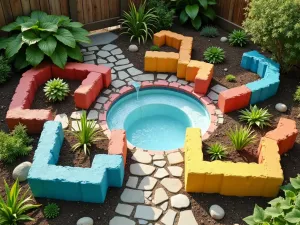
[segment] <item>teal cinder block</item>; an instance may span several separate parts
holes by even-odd
[[[250,104],[253,105],[259,102],[260,102],[261,94],[262,84],[259,79],[258,81],[256,81],[246,84],[246,87],[250,89],[251,91],[251,95]]]
[[[264,101],[269,98],[275,95],[276,95],[277,92],[279,87],[280,81],[278,80],[270,79],[266,78],[268,79],[263,79],[264,82],[266,86],[262,89],[261,94],[261,101]]]

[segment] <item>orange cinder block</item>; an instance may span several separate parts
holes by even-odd
[[[153,44],[160,47],[164,45],[165,45],[166,41],[166,33],[164,31],[160,31],[160,32],[154,34],[153,39]]]
[[[197,93],[202,94],[206,94],[209,88],[214,72],[214,65],[209,63],[201,62],[201,67],[196,76],[195,81],[194,79],[195,84],[194,91]]]
[[[156,72],[157,70],[157,59],[156,52],[152,51],[146,51],[146,53],[144,59],[144,70],[147,71],[152,72]]]
[[[179,34],[174,33],[172,36],[173,37],[172,42],[172,46],[170,46],[178,50],[180,49],[182,40],[183,40],[184,36]]]
[[[167,61],[167,71],[165,72],[169,72],[176,73],[177,71],[177,67],[178,63],[179,55],[178,53],[168,52],[167,55],[168,60]]]
[[[187,67],[186,72],[186,80],[189,81],[194,81],[197,74],[201,66],[201,65],[200,61],[192,60],[191,60]]]
[[[167,52],[158,52],[156,53],[157,61],[157,72],[168,72],[168,60],[169,60]]]

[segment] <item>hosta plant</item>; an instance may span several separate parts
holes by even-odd
[[[219,35],[219,33],[217,28],[212,26],[207,26],[203,28],[200,33],[201,36],[210,37],[212,38],[220,36]]]
[[[83,24],[76,22],[72,22],[68,17],[64,16],[49,15],[44,12],[38,11],[33,11],[30,16],[19,16],[14,22],[2,27],[2,31],[11,32],[12,36],[8,38],[1,39],[0,44],[0,49],[5,49],[5,53],[6,57],[14,62],[14,66],[18,69],[24,68],[30,65],[35,66],[39,65],[45,58],[50,58],[52,62],[63,69],[67,61],[68,57],[78,61],[82,61],[82,55],[78,43],[90,43],[90,39],[87,37],[88,33],[85,29],[82,28]]]
[[[216,64],[221,63],[225,60],[225,53],[223,49],[219,47],[212,46],[212,47],[207,48],[205,52],[204,53],[204,59],[208,62],[212,64]]]
[[[298,86],[295,93],[294,94],[294,101],[300,102],[300,86]]]
[[[160,51],[160,47],[155,45],[154,45],[152,46],[151,46],[150,50],[153,51]]]
[[[208,151],[207,151],[210,156],[211,160],[220,160],[226,156],[226,149],[223,145],[219,143],[214,143],[216,144],[212,144],[208,149]]]
[[[49,80],[46,84],[44,88],[44,92],[47,99],[51,102],[55,102],[64,100],[67,95],[68,95],[70,91],[69,86],[67,83],[62,80],[64,79],[56,78],[52,79],[54,80]]]
[[[262,129],[265,127],[270,126],[272,125],[270,123],[272,115],[269,113],[267,109],[259,108],[255,105],[254,106],[250,106],[250,110],[247,109],[243,110],[240,111],[241,115],[239,116],[239,120],[247,123],[247,125],[251,126],[256,126]]]
[[[0,84],[4,83],[9,79],[11,71],[11,67],[7,59],[1,55],[0,58]]]
[[[195,29],[199,30],[202,25],[203,24],[214,20],[216,16],[216,14],[212,6],[216,4],[216,0],[177,0],[176,3],[176,7],[177,9],[180,13],[179,17],[181,24],[184,24],[190,21]]]
[[[247,217],[243,219],[248,225],[300,225],[300,174],[295,178],[290,178],[291,183],[280,188],[284,191],[284,197],[281,196],[274,199],[269,202],[269,206],[265,210],[257,205],[255,205],[253,215]]]
[[[89,154],[90,152],[90,148],[92,144],[100,140],[105,139],[98,136],[103,132],[99,129],[98,129],[96,125],[97,125],[96,121],[91,120],[87,120],[86,112],[84,111],[79,122],[77,120],[77,123],[78,131],[73,128],[72,129],[71,133],[75,136],[77,140],[76,144],[72,146],[72,150],[74,151],[79,150],[77,149],[83,150],[84,154]]]
[[[48,203],[47,207],[46,205],[44,209],[44,214],[47,219],[53,219],[57,217],[58,217],[59,213],[60,213],[60,209],[56,203]]]
[[[230,74],[228,75],[226,75],[225,79],[227,80],[225,81],[232,82],[236,82],[236,77],[234,75]]]
[[[256,137],[256,136],[250,127],[244,127],[240,126],[242,127],[235,127],[235,129],[230,129],[227,135],[230,139],[233,146],[237,151],[242,150],[248,145],[254,142]]]
[[[5,180],[4,183],[5,193],[6,197],[3,199],[0,194],[0,224],[3,225],[15,225],[20,224],[27,221],[34,221],[34,219],[25,214],[29,211],[37,208],[41,206],[39,205],[33,205],[33,204],[28,203],[33,201],[32,200],[31,196],[27,197],[27,192],[28,194],[29,189],[22,194],[22,188],[19,187],[19,182],[17,179],[11,188],[8,185]]]
[[[147,10],[146,7],[146,2],[142,3],[137,10],[136,5],[132,2],[131,1],[129,5],[129,10],[128,12],[124,11],[123,15],[123,19],[120,20],[122,28],[125,31],[121,34],[126,34],[130,36],[130,43],[133,39],[137,39],[139,43],[143,42],[144,43],[146,42],[148,38],[152,38],[156,25],[159,21],[157,16],[155,13],[154,9],[151,9]]]
[[[245,31],[243,30],[234,30],[229,36],[229,41],[230,45],[234,46],[245,47],[243,46],[247,45],[247,35]]]

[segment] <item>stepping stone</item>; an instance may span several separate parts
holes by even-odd
[[[168,160],[170,165],[179,164],[177,163],[182,163],[184,160],[180,152],[174,152],[176,153],[171,153],[167,155]]]
[[[69,123],[68,116],[65,114],[60,114],[56,115],[56,116],[54,120],[55,121],[61,122],[62,126],[63,130],[64,129],[68,128]]]
[[[109,225],[135,225],[137,224],[133,221],[125,217],[115,216],[114,218],[110,220]]]
[[[105,58],[111,55],[108,51],[105,51],[101,50],[96,54],[102,58]]]
[[[94,54],[90,55],[88,55],[84,56],[84,61],[88,61],[95,60],[96,59],[96,55]]]
[[[168,169],[170,171],[171,175],[173,175],[175,177],[181,177],[183,172],[183,168],[182,168],[178,166],[169,166]]]
[[[131,76],[135,76],[143,73],[143,72],[135,68],[131,68],[127,70],[128,72]]]
[[[106,67],[113,68],[114,66],[114,64],[112,63],[108,63],[104,64],[101,64],[101,65]]]
[[[94,107],[94,108],[98,110],[102,109],[103,105],[103,104],[96,103]]]
[[[118,74],[119,79],[122,80],[123,80],[129,77],[129,75],[124,71],[119,71]]]
[[[166,212],[166,213],[161,220],[161,222],[165,225],[173,225],[175,221],[176,215],[177,213],[174,211],[170,209]]]
[[[116,58],[119,59],[124,59],[126,57],[122,54],[120,55],[116,55]]]
[[[177,225],[198,225],[198,224],[194,216],[192,211],[191,210],[188,210],[180,212],[179,220]]]
[[[81,117],[84,111],[85,110],[80,110],[82,111],[78,111],[72,112],[72,113],[70,117],[73,119],[81,120],[80,119]]]
[[[146,191],[153,190],[153,189],[155,186],[157,182],[157,179],[156,179],[152,177],[148,176],[149,177],[144,177],[141,182],[139,186],[138,185],[138,189]]]
[[[211,90],[207,96],[208,97],[212,100],[215,101],[217,101],[219,96],[218,94],[212,91]]]
[[[218,118],[218,122],[219,124],[223,124],[224,122],[224,118]]]
[[[83,53],[87,51],[86,49],[81,49],[82,54]]]
[[[225,87],[218,84],[214,86],[210,89],[219,94],[223,91],[227,90],[228,88]]]
[[[116,88],[119,88],[127,84],[123,81],[121,80],[115,80],[113,81],[112,81],[111,85]]]
[[[95,110],[90,110],[87,116],[87,120],[97,120],[98,118],[98,112]]]
[[[195,83],[190,83],[189,86],[194,87],[195,87]]]
[[[97,59],[98,66],[100,64],[106,64],[107,62],[107,60],[103,59],[99,58],[101,59]]]
[[[168,207],[168,204],[170,203],[166,202],[164,203],[159,207],[164,211],[166,211]]]
[[[161,215],[162,214],[162,210],[154,207],[141,205],[139,205],[136,207],[136,211],[134,217],[134,218],[139,219],[141,219],[151,221],[157,221]]]
[[[119,203],[116,208],[115,212],[121,215],[130,217],[130,215],[131,215],[134,208],[135,207],[127,204],[123,204]]]
[[[112,80],[116,80],[117,79],[117,75],[112,73],[111,75],[112,79]]]
[[[108,95],[113,91],[109,89],[108,89],[103,92],[103,93],[107,95]]]
[[[170,175],[169,174],[164,168],[159,168],[154,175],[155,178],[161,179],[166,177]]]
[[[117,55],[122,54],[122,50],[119,48],[112,50],[111,53],[113,55]]]
[[[177,82],[184,85],[188,84],[188,82],[184,80],[178,79],[178,81]]]
[[[163,168],[166,164],[166,161],[154,161],[153,163],[155,166]]]
[[[172,196],[171,199],[171,206],[174,208],[179,209],[186,208],[190,205],[190,201],[188,197],[187,196],[182,194],[177,194],[179,195]]]
[[[129,176],[129,178],[126,184],[127,187],[134,188],[134,190],[137,186],[138,181],[138,177]]]
[[[139,220],[139,224],[141,225],[145,225],[148,224],[148,221],[144,220]]]
[[[155,190],[155,192],[153,202],[156,206],[157,205],[166,201],[169,199],[167,194],[163,188],[159,188]]]
[[[121,195],[121,200],[126,203],[144,203],[144,195],[143,191],[139,190],[136,190],[125,188],[122,194]]]
[[[122,59],[120,60],[115,63],[117,66],[121,65],[125,65],[130,63],[128,59]]]
[[[178,79],[176,76],[172,75],[168,80],[170,82],[176,82]]]
[[[153,156],[153,161],[160,160],[164,160],[164,156],[159,154],[157,154]]]
[[[115,34],[111,32],[103,32],[105,33],[101,33],[90,35],[89,38],[91,39],[91,43],[79,43],[84,47],[88,47],[93,46],[104,45],[108,44],[112,42],[118,38],[118,35]]]
[[[117,46],[113,44],[107,44],[109,45],[104,45],[106,46],[102,47],[102,50],[109,51],[113,50],[113,49],[117,48]]]
[[[147,152],[139,150],[136,150],[131,159],[140,163],[148,164],[152,162],[152,158],[150,154]]]
[[[117,61],[117,60],[114,56],[110,56],[106,59],[110,62],[113,63]]]
[[[150,165],[140,164],[141,163],[137,163],[135,164],[131,164],[130,166],[130,170],[131,174],[139,176],[146,176],[150,175],[155,171],[155,167]]]
[[[127,65],[119,66],[115,66],[114,69],[118,71],[123,70],[128,68],[133,67],[133,64],[129,64]]]
[[[88,51],[90,52],[84,52],[83,55],[91,55],[95,53],[92,51]]]
[[[144,191],[144,196],[145,198],[149,198],[152,194],[152,191]]]
[[[168,74],[157,74],[157,79],[165,80],[168,76]]]
[[[143,75],[139,75],[134,78],[136,81],[153,81],[154,79],[154,75],[152,74],[141,74]]]
[[[101,96],[101,98],[100,96],[97,100],[97,102],[103,104],[107,102],[108,98],[106,97]]]
[[[179,179],[175,178],[164,178],[161,182],[161,183],[168,191],[172,193],[176,193],[179,192],[182,187],[183,186],[181,181]]]
[[[96,46],[91,46],[93,47],[88,47],[88,51],[98,51],[100,49]]]
[[[93,64],[94,66],[95,62],[93,61],[87,61],[83,63],[88,64]]]

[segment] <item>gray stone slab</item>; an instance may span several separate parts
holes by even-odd
[[[108,95],[113,91],[109,89],[108,89],[103,92],[103,93],[107,95]]]
[[[157,74],[157,79],[165,80],[168,76],[168,74]]]
[[[198,225],[198,224],[194,216],[192,211],[191,210],[188,210],[180,212],[179,220],[177,225]]]
[[[136,211],[134,217],[134,218],[146,220],[151,221],[157,221],[161,215],[162,214],[162,210],[154,207],[141,205],[139,205],[136,207]]]
[[[133,221],[125,217],[115,216],[114,218],[110,220],[109,225],[135,225],[137,224]]]
[[[135,68],[131,68],[127,70],[130,75],[135,76],[143,73],[143,72]]]
[[[109,51],[113,50],[113,49],[117,48],[117,46],[113,44],[107,44],[109,45],[104,45],[106,46],[102,47],[102,50]]]
[[[107,102],[108,98],[103,96],[100,96],[97,100],[97,102],[103,104]]]
[[[84,57],[84,61],[88,61],[95,60],[96,59],[96,55],[94,54],[90,54],[92,55],[85,55]]]
[[[154,172],[155,168],[154,166],[147,165],[139,163],[134,163],[136,164],[131,164],[130,166],[130,170],[131,174],[138,176],[146,176],[150,175]]]
[[[105,51],[101,50],[96,54],[99,56],[103,58],[105,58],[111,55],[108,51]]]
[[[89,47],[97,45],[105,45],[110,43],[117,39],[118,37],[117,35],[111,32],[107,32],[103,33],[100,33],[89,36],[91,40],[91,43],[89,44],[85,43],[81,43],[82,46],[85,47]]]
[[[121,65],[125,65],[130,63],[128,59],[122,59],[120,60],[115,63],[117,66]]]
[[[137,186],[138,181],[138,177],[129,176],[128,180],[126,184],[126,186],[132,188],[136,188]]]
[[[83,63],[87,64],[95,64],[95,63],[94,59],[93,61],[87,61]]]
[[[116,80],[117,79],[117,75],[112,73],[111,75],[112,79],[112,80]]]
[[[103,106],[103,104],[96,103],[94,106],[95,109],[97,110],[101,110]]]
[[[166,213],[161,220],[161,222],[165,225],[173,225],[175,221],[176,215],[177,213],[173,210],[169,209]]]
[[[98,58],[97,61],[98,64],[106,64],[107,62],[107,60],[100,58]]]
[[[165,190],[163,188],[159,188],[155,190],[154,199],[153,198],[153,203],[156,205],[160,204],[168,200],[169,199],[167,194]]]
[[[166,177],[170,175],[169,174],[164,168],[161,168],[157,169],[157,170],[154,175],[155,178],[161,179]]]
[[[107,67],[112,68],[114,67],[114,64],[112,63],[108,63],[104,64],[100,64]]]
[[[124,216],[128,216],[128,218],[131,214],[134,208],[135,207],[127,204],[123,204],[119,203],[116,208],[115,212],[119,214]]]
[[[144,203],[144,195],[143,191],[139,190],[136,190],[125,188],[122,194],[121,195],[121,200],[126,203]]]
[[[108,59],[107,60],[112,63],[116,62],[117,60],[114,56],[110,56],[106,58]],[[117,64],[116,63],[116,65],[117,65]]]
[[[153,189],[155,186],[158,180],[152,177],[148,176],[146,177],[144,177],[138,187],[138,189],[146,191],[150,191],[153,190]]]
[[[94,110],[90,110],[87,116],[87,120],[97,120],[98,118],[98,111]]]
[[[175,178],[164,178],[161,182],[161,183],[169,192],[174,193],[178,193],[183,186],[181,181],[179,179]]]
[[[127,84],[123,81],[121,80],[115,80],[113,81],[112,81],[111,85],[116,88],[119,88]]]
[[[219,96],[216,92],[210,91],[208,95],[207,95],[211,100],[216,101],[217,101]]]
[[[129,74],[124,71],[119,71],[118,74],[119,79],[122,80],[123,80],[129,77]]]
[[[126,57],[122,54],[120,55],[115,55],[117,59],[124,59]]]
[[[91,46],[93,47],[88,47],[88,51],[98,51],[100,49],[96,46]]]
[[[94,54],[94,51],[87,51],[89,52],[85,51],[87,52],[83,52],[84,57],[85,56]]]
[[[219,94],[219,93],[228,89],[228,88],[225,87],[221,85],[218,84],[214,86],[210,89],[217,93]]]
[[[136,76],[134,79],[137,81],[154,81],[154,74],[143,74]]]
[[[175,76],[174,75],[170,76],[171,77],[167,80],[170,82],[175,82],[179,79]]]
[[[122,50],[119,48],[112,50],[111,53],[113,55],[117,55],[122,54]]]
[[[83,53],[87,51],[86,49],[81,49],[82,54]]]
[[[180,79],[179,78],[177,82],[184,85],[188,84],[188,82],[184,80]]]
[[[145,151],[144,151],[139,150],[135,151],[131,159],[140,163],[148,164],[152,162],[152,158],[150,154],[149,153]]]
[[[113,68],[117,71],[123,70],[128,68],[133,67],[133,64],[127,64],[129,65],[116,66]]]

